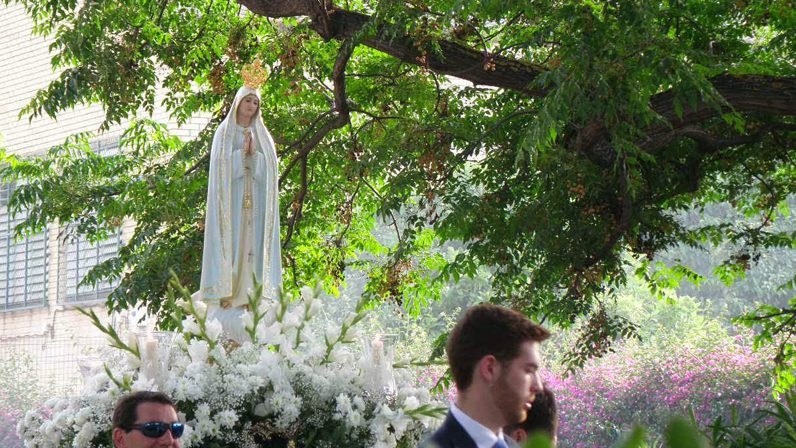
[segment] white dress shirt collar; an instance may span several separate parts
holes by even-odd
[[[483,425],[469,416],[452,402],[451,405],[450,411],[453,416],[475,442],[478,448],[493,448],[499,437],[505,440],[502,431],[497,435],[488,428]]]

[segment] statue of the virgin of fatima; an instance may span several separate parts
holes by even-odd
[[[263,284],[263,296],[275,297],[281,285],[282,277],[279,229],[278,165],[274,142],[262,119],[260,88],[267,76],[259,61],[244,67],[242,74],[244,85],[238,90],[228,114],[216,130],[211,147],[200,290],[193,294],[194,300],[203,300],[208,306],[208,317],[220,320],[228,337],[240,342],[247,337],[240,318],[248,302],[248,296],[254,289],[254,282]]]

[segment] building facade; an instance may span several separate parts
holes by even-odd
[[[15,215],[7,208],[7,202],[16,185],[4,184],[0,186],[0,361],[26,359],[37,381],[60,393],[72,393],[80,387],[82,372],[101,361],[100,348],[107,345],[106,339],[77,308],[91,308],[107,323],[123,331],[135,331],[141,316],[134,311],[109,317],[104,304],[107,296],[115,285],[110,283],[88,288],[79,283],[92,267],[110,257],[114,256],[132,230],[132,222],[123,226],[118,235],[97,244],[73,237],[58,223],[49,223],[45,232],[20,238],[14,236],[14,227],[25,218],[24,210]],[[49,39],[32,35],[32,23],[20,5],[0,6],[0,146],[15,155],[43,155],[50,147],[63,143],[66,137],[79,132],[97,131],[105,115],[99,106],[83,107],[61,113],[56,120],[45,117],[20,116],[20,112],[36,93],[57,76],[50,66]],[[91,142],[93,149],[101,153],[117,151],[119,138],[125,127],[124,123],[100,134]],[[175,123],[171,128],[174,133],[185,138],[192,138],[205,126],[206,119],[198,118],[178,128]],[[154,119],[167,123],[167,116],[163,110]]]

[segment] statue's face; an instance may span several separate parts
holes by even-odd
[[[249,123],[259,109],[260,101],[256,95],[251,94],[246,96],[241,100],[237,110],[237,114],[236,118],[239,123]]]

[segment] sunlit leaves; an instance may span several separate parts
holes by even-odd
[[[774,344],[777,348],[776,360],[777,366],[775,371],[776,381],[776,390],[781,393],[793,389],[796,385],[796,374],[794,368],[796,364],[796,327],[796,298],[792,298],[788,303],[787,307],[778,307],[764,304],[759,306],[755,311],[747,313],[736,318],[736,322],[751,327],[758,328],[760,332],[755,342],[759,346]]]

